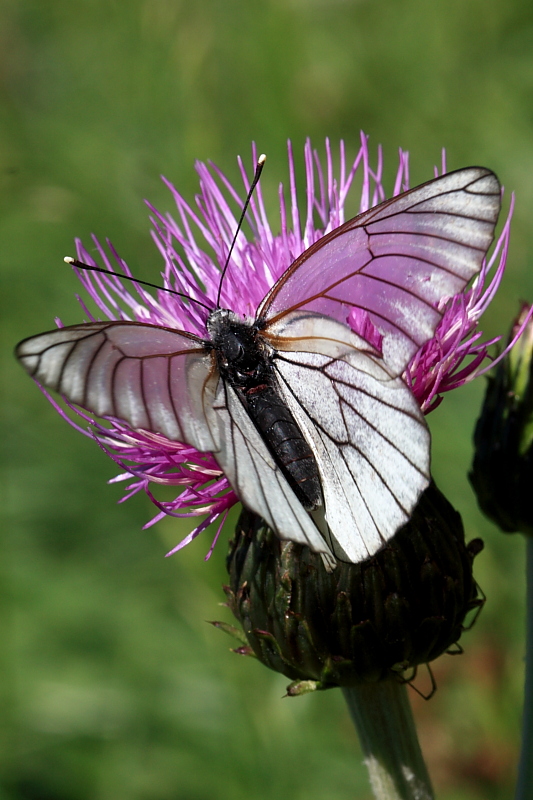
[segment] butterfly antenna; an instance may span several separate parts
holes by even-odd
[[[220,299],[223,281],[228,268],[231,255],[239,233],[254,190],[259,180],[266,160],[266,155],[263,154],[258,157],[255,173],[251,185],[244,203],[243,208],[236,230],[233,240],[230,247],[220,279],[217,297],[217,308],[220,308]]]
[[[135,283],[171,293],[201,306],[211,312],[213,309],[200,301],[186,294],[155,284],[133,277],[123,274],[111,271],[100,267],[89,265],[71,257],[64,257],[65,263],[82,270],[99,272],[109,276],[114,276],[123,279],[129,280]]]

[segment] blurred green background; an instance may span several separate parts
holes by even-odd
[[[143,496],[117,507],[121,487],[105,485],[115,467],[97,447],[64,424],[13,360],[12,347],[20,338],[51,328],[56,314],[69,324],[81,321],[75,278],[62,262],[76,236],[109,236],[139,277],[155,281],[162,263],[151,242],[143,197],[170,211],[171,199],[158,177],[163,172],[191,201],[197,186],[193,160],[212,159],[235,181],[237,154],[249,158],[251,140],[270,156],[262,186],[274,210],[277,182],[286,179],[286,139],[290,136],[298,154],[307,135],[320,148],[326,135],[345,139],[351,156],[357,151],[360,128],[370,135],[371,148],[383,143],[389,191],[399,146],[411,151],[412,184],[428,179],[445,145],[450,169],[478,163],[492,168],[517,198],[508,274],[483,327],[491,336],[506,330],[521,298],[533,299],[531,210],[533,206],[533,5],[517,0],[447,0],[388,2],[381,0],[84,0],[2,0],[0,7],[0,258],[2,271],[4,426],[2,437],[7,495],[2,504],[2,644],[0,790],[1,800],[180,800],[371,797],[359,747],[339,691],[283,700],[286,679],[228,651],[229,640],[204,620],[230,617],[223,601],[225,536],[206,565],[209,533],[170,560],[162,557],[188,530],[170,519],[145,532],[140,529],[154,511]],[[464,656],[444,657],[434,664],[440,690],[428,704],[412,695],[422,744],[440,798],[498,800],[511,796],[519,741],[523,644],[523,543],[519,537],[502,537],[479,513],[466,477],[471,457],[471,434],[484,387],[483,380],[449,397],[430,419],[434,435],[433,466],[438,484],[462,513],[469,538],[482,535],[487,546],[476,562],[476,575],[489,599],[474,629],[463,637]]]

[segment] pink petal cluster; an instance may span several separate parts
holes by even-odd
[[[163,215],[150,204],[153,239],[164,261],[161,285],[202,303],[205,307],[159,289],[156,297],[138,284],[94,272],[76,271],[85,291],[108,320],[135,320],[185,330],[207,338],[206,321],[210,308],[215,308],[219,282],[251,179],[239,158],[243,186],[240,193],[214,164],[196,164],[201,186],[193,207],[165,180],[176,204],[176,213]],[[361,146],[353,163],[347,165],[344,143],[340,143],[338,169],[334,169],[331,145],[326,140],[324,165],[308,140],[305,146],[306,203],[302,212],[298,205],[294,159],[290,142],[288,148],[289,176],[288,200],[281,184],[279,188],[279,234],[272,233],[259,184],[246,214],[246,228],[238,233],[219,304],[244,316],[252,316],[269,289],[294,260],[315,241],[344,221],[346,200],[354,182],[360,185],[359,212],[363,212],[386,198],[382,182],[382,155],[379,149],[376,169],[371,168],[366,136],[361,135]],[[124,500],[143,489],[159,510],[145,528],[166,516],[204,518],[168,555],[183,547],[217,519],[218,531],[206,557],[211,553],[227,513],[238,500],[212,455],[152,432],[132,429],[118,419],[95,420],[79,408],[69,406],[88,429],[46,393],[61,415],[85,435],[91,435],[122,470],[111,482],[126,482]],[[478,330],[478,320],[496,292],[505,269],[513,204],[491,257],[470,289],[446,301],[444,315],[434,337],[415,354],[404,375],[425,414],[439,405],[443,393],[459,386],[480,374],[490,346],[501,338],[481,342],[482,332]],[[132,277],[132,273],[108,240],[108,251],[93,237],[101,267]],[[355,331],[380,348],[381,336],[365,313],[355,310],[349,320]],[[401,151],[392,197],[409,188],[409,155]],[[158,501],[151,490],[158,484],[176,487],[177,495],[172,501]],[[77,258],[84,263],[96,265],[91,253],[77,240]],[[88,320],[94,319],[81,297],[77,297]],[[252,164],[257,162],[257,152],[252,148]],[[446,171],[443,157],[442,174]]]

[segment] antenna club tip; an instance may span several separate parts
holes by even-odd
[[[260,155],[257,162],[258,166],[263,166],[266,161],[267,157],[264,153]]]
[[[73,264],[75,260],[73,257],[68,256],[63,258],[64,262],[68,264]]]

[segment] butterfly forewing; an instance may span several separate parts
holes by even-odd
[[[278,281],[261,305],[257,316],[273,321],[298,308],[327,315],[347,324],[351,308],[360,308],[367,312],[379,330],[389,335],[384,343],[384,357],[388,366],[399,375],[418,348],[433,335],[442,315],[439,303],[442,299],[460,292],[481,267],[484,256],[492,241],[500,207],[500,186],[495,174],[483,168],[468,168],[443,176],[381,204],[346,223],[318,241],[297,259]]]
[[[63,328],[24,340],[18,345],[16,354],[30,374],[46,386],[59,392],[70,401],[86,408],[99,416],[113,416],[125,420],[134,428],[142,428],[163,434],[172,440],[183,441],[202,451],[216,450],[216,425],[213,421],[212,401],[217,377],[212,375],[211,357],[200,339],[187,333],[136,322],[96,322]]]

